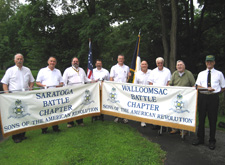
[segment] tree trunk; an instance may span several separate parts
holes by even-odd
[[[172,18],[171,28],[170,43],[170,65],[169,65],[171,72],[174,72],[175,70],[175,64],[177,48],[177,0],[171,0],[171,4]]]
[[[94,15],[95,15],[95,0],[87,0],[87,2],[84,0],[83,1],[83,2],[88,12],[90,18],[91,17]]]
[[[197,54],[195,54],[199,56],[200,52],[201,38],[202,32],[202,28],[204,21],[204,16],[208,3],[208,2],[209,1],[205,0],[204,6],[201,12],[201,15],[197,31]]]
[[[164,15],[162,7],[162,3],[161,0],[158,0],[158,6],[161,18],[162,34],[162,40],[164,52],[164,64],[167,68],[168,67],[169,61],[168,62],[169,56],[169,48],[167,40],[166,24]]]

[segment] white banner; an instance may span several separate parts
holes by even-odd
[[[187,130],[195,132],[196,126],[196,116],[197,94],[197,90],[193,87],[182,87],[166,86],[164,87],[160,86],[144,85],[124,83],[117,83],[108,81],[103,83],[102,90],[102,113],[128,119],[150,123],[165,126]]]
[[[90,84],[82,84],[57,88],[52,88],[40,90],[36,90],[23,92],[19,92],[4,94],[0,94],[0,106],[1,114],[2,130],[5,135],[9,135],[25,131],[39,128],[43,128],[47,126],[54,125],[61,123],[65,123],[67,121],[71,121],[75,119],[79,119],[88,116],[100,115],[100,110],[99,83],[92,83]]]

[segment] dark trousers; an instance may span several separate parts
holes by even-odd
[[[78,125],[82,123],[83,123],[83,119],[78,119],[80,120],[76,120],[76,121]],[[74,122],[72,121],[70,122],[67,123],[73,125],[74,125]]]
[[[22,133],[17,134],[13,135],[12,134],[12,139],[15,140],[19,139],[20,140],[24,139],[22,138],[25,137],[25,132]]]
[[[57,131],[59,129],[58,125],[54,125],[53,127],[52,125],[53,131]],[[42,128],[42,132],[46,132],[48,128],[47,126],[46,128]]]
[[[199,93],[198,102],[199,121],[198,131],[197,134],[198,138],[202,141],[204,141],[205,133],[205,119],[207,114],[208,116],[209,123],[210,129],[210,137],[209,142],[216,142],[215,136],[216,132],[216,127],[217,119],[219,104],[219,94],[214,94],[208,95]]]

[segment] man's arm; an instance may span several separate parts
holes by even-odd
[[[4,93],[8,93],[8,85],[6,84],[2,84],[3,88],[3,90],[6,92]]]
[[[31,91],[34,85],[34,82],[30,82],[29,85],[29,89],[30,87]]]
[[[47,85],[44,85],[40,82],[36,82],[36,85],[40,87],[45,87]]]
[[[169,80],[166,85],[167,86],[169,86],[170,82]]]
[[[55,87],[61,87],[65,84],[63,82],[59,82],[61,83],[57,86]]]
[[[110,77],[110,81],[114,81],[114,78],[112,77]]]
[[[153,85],[153,83],[151,82],[149,82],[149,85]]]
[[[211,87],[208,87],[208,88],[198,85],[197,84],[197,89],[203,89],[207,91],[207,90],[210,91],[214,91],[216,90]],[[222,89],[221,88],[221,90],[222,90]]]

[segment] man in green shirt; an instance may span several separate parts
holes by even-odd
[[[171,77],[170,84],[168,85],[173,86],[180,86],[193,87],[195,84],[195,80],[193,74],[189,71],[185,69],[185,65],[183,61],[179,60],[178,59],[176,66],[177,70],[172,74],[172,79]],[[173,130],[169,133],[174,134],[179,133],[179,130],[175,129],[171,129]],[[186,132],[185,133],[186,135]]]
[[[168,85],[173,86],[180,86],[193,87],[195,84],[195,80],[193,74],[189,71],[185,69],[185,65],[183,61],[179,60],[178,59],[176,66],[177,70],[172,74],[172,79],[171,77],[170,84]]]

